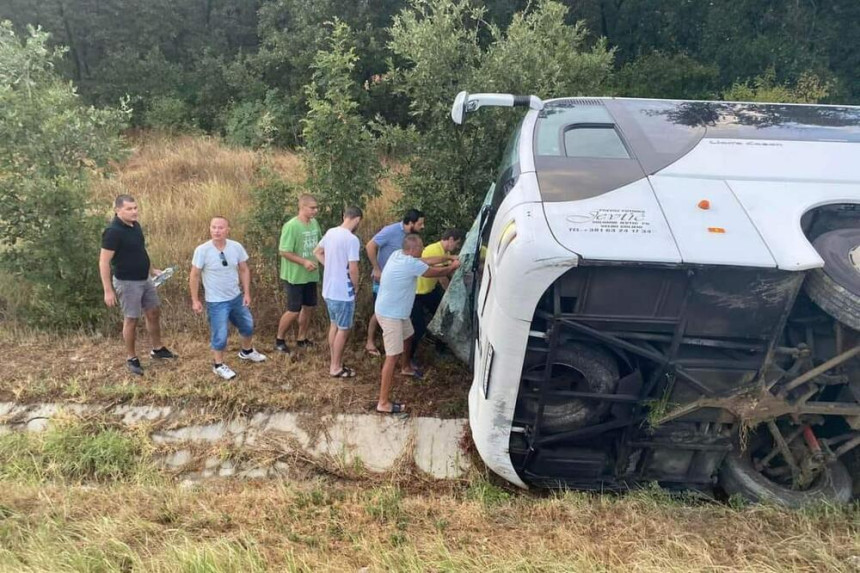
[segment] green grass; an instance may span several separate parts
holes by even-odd
[[[155,473],[150,457],[150,444],[144,432],[135,433],[123,428],[113,427],[101,421],[73,419],[61,419],[53,422],[44,433],[16,432],[0,435],[0,480],[12,480],[35,483],[40,483],[50,479],[76,483],[91,482],[118,482],[137,481],[153,477]]]

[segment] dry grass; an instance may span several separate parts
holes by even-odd
[[[145,377],[135,377],[125,371],[121,339],[80,335],[58,339],[50,335],[0,332],[0,355],[4,356],[5,375],[0,382],[0,401],[11,400],[27,403],[40,401],[113,402],[149,404],[200,405],[222,414],[245,413],[267,408],[307,411],[317,414],[367,412],[375,406],[379,386],[381,359],[368,356],[362,350],[362,340],[353,340],[347,351],[347,363],[357,371],[357,377],[350,380],[332,379],[328,374],[328,350],[322,342],[313,349],[287,357],[271,350],[272,340],[264,339],[256,345],[270,357],[264,364],[247,364],[236,358],[238,340],[233,338],[227,360],[240,376],[235,381],[223,382],[212,373],[206,329],[201,318],[195,332],[166,333],[165,340],[180,356],[179,360],[166,363],[144,359]],[[466,412],[466,396],[471,379],[464,367],[451,356],[438,357],[430,348],[422,348],[423,357],[429,365],[422,382],[398,376],[394,390],[396,398],[407,403],[413,415],[464,416]],[[142,357],[147,347],[144,335],[137,345]]]
[[[121,485],[103,487],[31,486],[6,482],[0,490],[0,571],[484,571],[587,571],[622,572],[739,571],[778,572],[854,571],[860,550],[857,533],[858,510],[822,508],[800,513],[759,506],[737,509],[707,503],[681,502],[648,492],[618,497],[570,493],[541,497],[524,495],[490,500],[473,495],[471,488],[409,493],[385,484],[369,490],[346,484],[320,480],[304,483],[221,481],[193,487]]]

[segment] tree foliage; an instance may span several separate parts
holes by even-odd
[[[771,67],[763,74],[750,81],[735,84],[723,94],[723,99],[733,101],[773,102],[790,103],[817,103],[823,100],[828,94],[830,88],[829,84],[822,82],[815,74],[803,73],[794,85],[777,83],[775,71]]]
[[[488,110],[471,118],[465,128],[455,127],[449,116],[453,95],[460,91],[487,86],[489,91],[542,94],[548,96],[587,94],[597,95],[606,91],[612,63],[612,53],[603,42],[588,43],[582,26],[565,24],[566,9],[557,2],[543,0],[528,12],[516,14],[506,31],[496,26],[485,27],[483,11],[466,0],[413,0],[411,6],[396,17],[392,29],[391,49],[403,62],[402,67],[390,71],[400,92],[409,99],[413,131],[413,154],[410,160],[411,171],[402,180],[404,195],[403,206],[419,206],[428,213],[428,231],[431,236],[447,226],[467,227],[474,217],[501,154],[504,140],[519,117],[507,110]],[[485,46],[481,40],[483,33],[490,37]]]
[[[101,296],[96,264],[102,220],[93,213],[89,200],[87,183],[93,171],[104,167],[119,151],[118,132],[125,114],[119,111],[101,110],[84,106],[70,84],[58,77],[52,64],[61,53],[47,46],[47,33],[33,28],[21,39],[8,22],[0,24],[0,180],[0,263],[5,271],[20,280],[20,286],[31,290],[26,310],[32,323],[64,327],[90,324],[99,313]]]
[[[372,135],[358,113],[358,105],[355,100],[356,86],[352,77],[357,59],[354,48],[350,47],[350,30],[344,22],[335,22],[327,50],[320,50],[314,59],[312,80],[305,88],[309,110],[303,122],[304,156],[308,173],[307,188],[317,196],[320,206],[319,218],[322,224],[329,227],[340,223],[343,209],[351,205],[364,207],[368,198],[378,195],[379,190],[377,185],[381,170]]]

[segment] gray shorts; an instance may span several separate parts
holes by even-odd
[[[160,306],[160,301],[154,285],[148,280],[141,280],[133,281],[116,279],[114,276],[113,283],[123,314],[127,318],[139,319],[143,311],[149,310]]]

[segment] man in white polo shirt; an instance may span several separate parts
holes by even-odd
[[[227,344],[229,322],[236,326],[241,338],[241,349],[238,355],[240,359],[255,362],[263,362],[267,357],[253,349],[252,340],[254,325],[251,313],[250,269],[247,263],[248,254],[240,243],[228,239],[229,222],[225,217],[217,216],[210,221],[210,241],[200,245],[194,251],[189,281],[193,310],[199,314],[204,310],[198,295],[201,276],[204,288],[207,313],[210,327],[210,339],[213,356],[213,373],[226,380],[236,378],[236,373],[224,363],[224,351]]]
[[[354,319],[355,299],[359,275],[358,267],[360,243],[354,232],[362,219],[362,210],[357,207],[349,207],[344,211],[342,225],[328,230],[313,252],[318,261],[324,266],[322,294],[326,304],[330,320],[328,339],[330,350],[330,376],[337,378],[353,378],[356,372],[343,364],[344,351]]]
[[[410,340],[414,332],[410,318],[415,296],[418,277],[438,277],[449,276],[461,265],[455,256],[442,256],[421,258],[423,247],[422,239],[417,234],[408,234],[403,242],[402,249],[394,252],[388,260],[381,276],[379,291],[375,306],[375,313],[383,332],[383,340],[386,357],[382,368],[380,393],[377,408],[377,412],[397,414],[405,411],[405,405],[400,403],[392,403],[389,399],[396,364],[401,355],[401,373],[408,376],[415,376],[415,372],[408,360]],[[450,261],[450,265],[446,267],[430,267]]]

